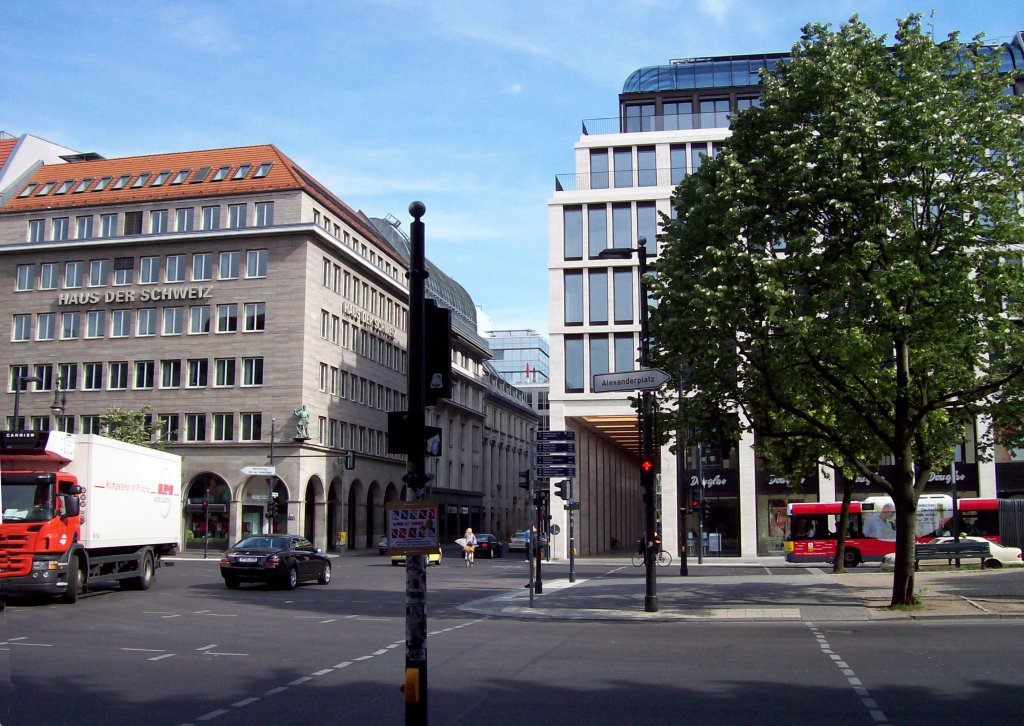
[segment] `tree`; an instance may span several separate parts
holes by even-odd
[[[691,390],[676,404],[665,404],[666,430],[692,430],[706,439],[713,425],[754,431],[757,450],[778,472],[797,475],[822,462],[880,485],[895,501],[898,529],[892,605],[914,603],[913,551],[917,501],[930,472],[948,463],[968,421],[996,416],[1000,426],[983,427],[981,445],[1016,435],[1023,413],[1024,334],[1020,326],[1024,288],[1019,246],[1024,240],[1016,163],[1024,157],[1021,98],[1005,94],[1012,80],[1000,75],[998,55],[979,43],[962,44],[955,33],[937,44],[920,28],[920,15],[901,20],[891,47],[855,17],[836,31],[822,25],[807,25],[789,60],[763,79],[763,106],[738,114],[725,150],[682,183],[674,193],[675,219],[664,218],[663,251],[650,284],[658,303],[651,316],[655,363],[667,370],[686,371]],[[878,466],[887,457],[895,464],[896,476],[881,477]]]
[[[117,407],[109,407],[101,417],[101,424],[105,429],[109,437],[129,443],[152,448],[160,448],[153,444],[153,435],[156,430],[156,426],[150,419],[150,409],[146,407],[135,409],[124,410]]]

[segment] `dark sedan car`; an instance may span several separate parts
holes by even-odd
[[[487,558],[502,557],[504,546],[502,542],[495,536],[491,534],[476,534],[477,544],[475,551],[475,558],[483,557]]]
[[[293,589],[302,581],[314,580],[323,585],[329,584],[331,577],[331,565],[327,556],[315,548],[306,538],[296,535],[258,535],[245,538],[230,548],[220,560],[220,570],[227,588],[236,589],[243,582],[260,582],[279,585],[287,589]]]

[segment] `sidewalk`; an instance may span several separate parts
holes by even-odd
[[[943,581],[962,572],[924,572],[916,574],[915,585],[922,596],[923,606],[911,610],[889,611],[893,574],[874,568],[834,576],[830,569],[787,564],[774,557],[713,562],[705,561],[701,568],[721,566],[722,574],[680,576],[678,565],[657,569],[656,594],[657,612],[646,612],[646,582],[643,570],[622,559],[586,559],[586,565],[608,565],[608,573],[598,577],[578,577],[570,584],[567,563],[556,562],[544,564],[543,594],[534,594],[532,607],[527,588],[478,600],[459,607],[464,611],[487,616],[545,620],[671,622],[750,621],[841,622],[975,617],[996,618],[1024,618],[1024,599],[979,600],[944,592]],[[738,565],[765,567],[765,575],[727,574]]]

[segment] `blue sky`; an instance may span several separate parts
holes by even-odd
[[[426,203],[426,255],[459,281],[491,318],[492,328],[547,328],[547,207],[556,174],[574,172],[573,148],[583,119],[615,116],[623,80],[638,67],[665,63],[672,58],[789,50],[805,22],[841,23],[856,12],[878,33],[893,34],[896,19],[914,11],[933,15],[936,38],[958,29],[964,38],[983,32],[991,40],[1005,40],[1024,27],[1024,0],[902,2],[895,0],[621,0],[615,3],[585,0],[454,0],[430,2],[411,0],[311,0],[75,2],[4,2],[0,68],[0,129],[15,135],[30,133],[73,148],[110,157],[267,143],[274,143],[352,206],[372,216],[395,215],[408,230],[408,205],[415,199]]]

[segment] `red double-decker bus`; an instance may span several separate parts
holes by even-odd
[[[920,497],[918,505],[916,536],[919,543],[957,530],[963,534],[983,537],[999,543],[998,499],[958,498],[956,517],[959,526],[954,527],[953,499],[947,495],[924,494]],[[838,523],[841,507],[839,502],[822,503],[789,503],[785,547],[786,561],[799,563],[832,562],[836,553]],[[889,496],[872,496],[860,501],[851,502],[844,560],[846,567],[854,567],[862,562],[881,562],[885,555],[895,551],[895,508]]]

